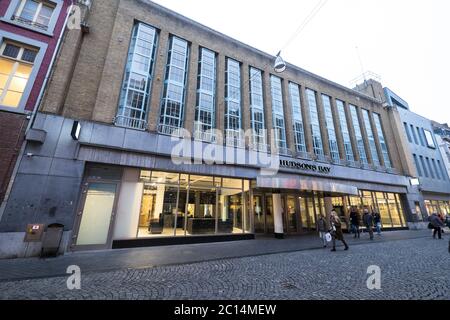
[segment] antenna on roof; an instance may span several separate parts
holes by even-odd
[[[365,70],[362,60],[359,50],[359,47],[357,46],[355,47],[358,58],[360,65],[362,74],[364,78],[364,82],[366,82],[367,81],[365,73]]]

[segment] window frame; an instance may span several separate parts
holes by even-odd
[[[15,113],[26,113],[25,109],[36,79],[39,73],[48,45],[42,42],[30,39],[10,32],[3,31],[0,35],[0,47],[3,47],[4,42],[7,41],[15,42],[26,47],[32,47],[38,50],[33,65],[33,67],[19,103],[17,107],[11,107],[4,105],[0,105],[0,110],[7,111]],[[29,112],[33,112],[30,109]]]
[[[13,20],[13,18],[21,7],[23,8],[24,4],[25,4],[26,0],[11,0],[10,4],[4,16],[0,20],[1,21],[27,29],[43,34],[50,36],[54,36],[54,31],[64,5],[64,0],[44,0],[46,2],[54,4],[54,9],[48,25],[47,30],[44,30],[37,27]]]

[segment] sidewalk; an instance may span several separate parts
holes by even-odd
[[[0,282],[38,278],[46,278],[60,276],[67,276],[66,270],[69,265],[78,265],[83,273],[107,271],[126,269],[138,269],[158,266],[184,264],[213,260],[226,259],[307,250],[322,249],[322,242],[315,233],[310,235],[290,237],[283,240],[266,237],[259,237],[255,240],[173,246],[87,252],[70,253],[60,257],[51,259],[40,259],[36,258],[7,260],[0,260]],[[349,255],[353,245],[422,238],[431,238],[429,229],[419,231],[406,231],[386,232],[379,236],[375,235],[375,240],[370,242],[368,234],[362,234],[360,239],[353,239],[353,236],[345,235],[350,247]],[[449,236],[445,234],[445,240]]]

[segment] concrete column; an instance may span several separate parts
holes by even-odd
[[[267,131],[267,144],[272,147],[272,141],[273,137],[272,133],[273,125],[272,102],[271,90],[270,81],[270,69],[266,69],[263,73],[263,92],[265,108],[264,109],[265,123]]]
[[[226,109],[225,102],[225,80],[226,60],[223,54],[219,53],[217,57],[217,82],[216,93],[217,91],[216,100],[216,129],[220,130],[224,135],[224,129],[225,107]]]
[[[349,128],[349,132],[355,161],[361,161],[358,149],[357,142],[355,135],[354,126],[350,110],[350,106],[347,102],[343,102],[345,103],[345,109],[347,120],[347,121]]]
[[[198,65],[199,57],[199,47],[197,43],[192,43],[190,48],[189,63],[186,90],[186,94],[184,114],[184,128],[193,135],[194,131],[194,127],[197,90]]]
[[[346,155],[343,137],[340,122],[339,113],[337,108],[336,99],[333,97],[331,97],[331,104],[332,108],[333,118],[338,146],[340,157],[340,159],[345,160],[346,160]]]
[[[274,193],[273,196],[273,203],[274,223],[275,237],[279,239],[284,239],[283,218],[282,198],[280,193]]]
[[[156,132],[158,128],[159,120],[159,116],[161,100],[162,92],[164,84],[164,80],[165,70],[167,62],[167,57],[169,41],[169,33],[164,30],[160,32],[159,37],[157,53],[155,60],[155,68],[154,72],[155,76],[153,80],[152,86],[148,120],[148,128],[150,132]]]
[[[332,199],[331,197],[325,197],[324,200],[326,215],[326,221],[329,221],[331,211],[333,210]]]
[[[300,86],[300,95],[302,108],[302,112],[303,122],[305,134],[305,141],[307,150],[310,154],[314,154],[313,145],[313,141],[312,137],[311,124],[309,104],[307,102],[305,87],[303,86],[304,85]]]
[[[294,134],[293,127],[293,121],[292,106],[290,97],[289,86],[289,81],[285,79],[282,79],[282,87],[283,99],[285,119],[286,138],[287,144],[287,148],[291,150],[292,154],[294,155],[296,154],[296,150]]]
[[[322,95],[320,92],[316,92],[316,97],[318,113],[320,126],[322,140],[324,153],[325,156],[331,157],[328,134],[325,116],[324,108],[323,104]]]

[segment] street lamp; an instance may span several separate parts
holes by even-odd
[[[281,56],[281,50],[276,56],[275,64],[274,65],[274,69],[277,73],[281,73],[285,71],[286,67],[286,63],[285,62]]]

